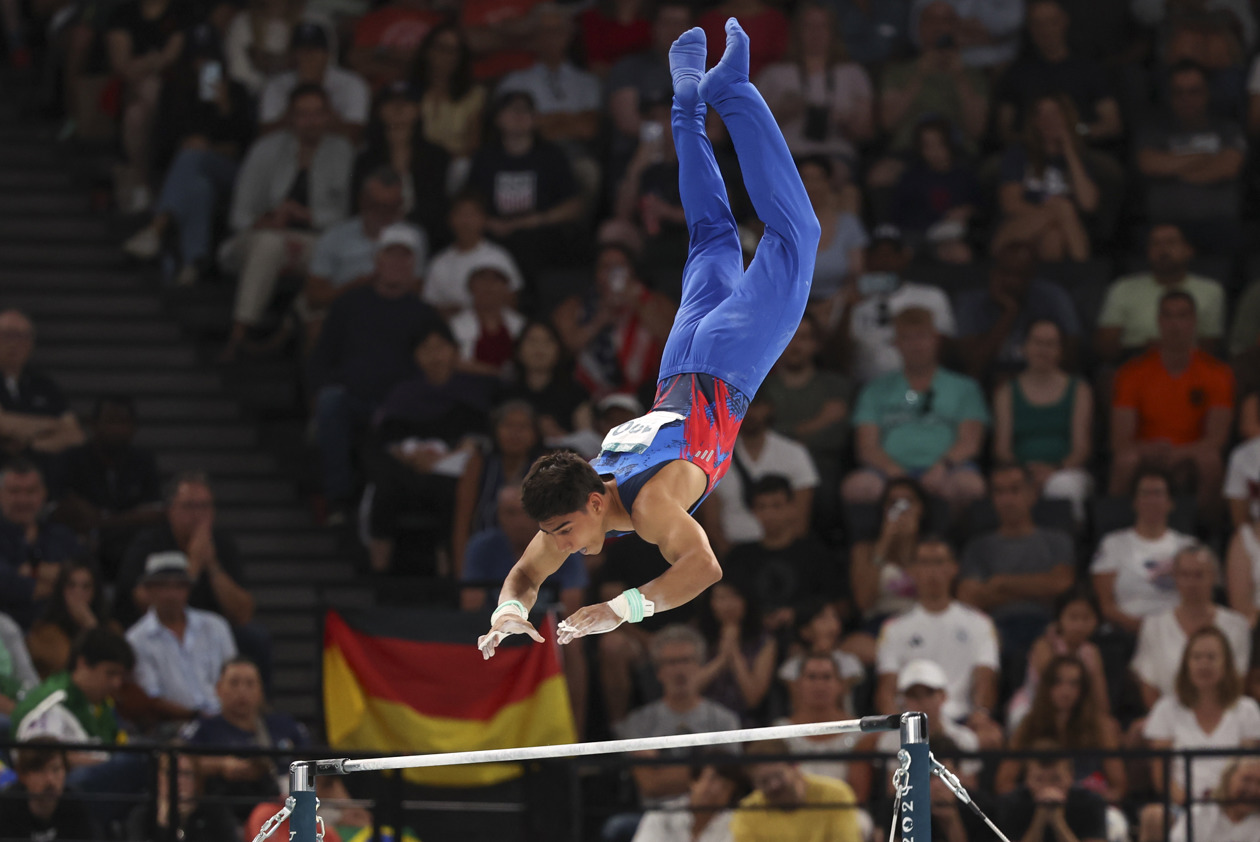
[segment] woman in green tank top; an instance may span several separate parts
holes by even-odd
[[[1061,328],[1052,320],[1038,320],[1029,325],[1024,347],[1027,366],[1019,375],[997,388],[993,397],[995,424],[992,454],[997,462],[1014,462],[1027,467],[1045,497],[1068,499],[1078,520],[1083,520],[1085,501],[1092,490],[1092,479],[1086,467],[1090,458],[1090,427],[1093,411],[1092,391],[1086,382],[1062,370],[1063,335]]]

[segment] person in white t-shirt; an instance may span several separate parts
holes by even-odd
[[[1133,503],[1137,521],[1133,527],[1108,533],[1101,541],[1090,568],[1104,620],[1131,635],[1137,634],[1144,617],[1175,608],[1178,601],[1172,578],[1173,559],[1178,551],[1194,542],[1194,538],[1170,528],[1167,522],[1173,508],[1170,481],[1165,473],[1156,469],[1143,469],[1136,477]]]
[[[1260,519],[1260,438],[1254,438],[1240,444],[1232,450],[1229,458],[1223,490],[1223,495],[1227,501],[1232,522],[1237,527]]]
[[[1241,675],[1246,673],[1251,655],[1250,628],[1247,619],[1234,610],[1213,604],[1213,591],[1220,579],[1220,567],[1215,555],[1205,546],[1195,544],[1182,549],[1174,556],[1172,573],[1179,600],[1177,607],[1144,618],[1140,628],[1136,652],[1130,666],[1140,682],[1143,701],[1148,709],[1162,696],[1173,692],[1177,671],[1188,635],[1208,626],[1214,626],[1223,632],[1230,641],[1237,671]]]
[[[270,78],[263,87],[260,95],[258,120],[262,133],[277,128],[286,117],[291,93],[302,84],[318,84],[327,92],[332,113],[331,131],[347,136],[353,143],[358,141],[368,120],[371,104],[371,91],[365,80],[355,72],[336,66],[329,35],[323,26],[314,21],[300,21],[293,29],[290,46],[294,69]]]
[[[1210,625],[1191,635],[1184,651],[1175,682],[1175,692],[1163,697],[1155,704],[1143,727],[1143,735],[1153,749],[1246,749],[1260,746],[1260,707],[1255,700],[1242,694],[1242,679],[1236,669],[1229,639],[1218,629]],[[1187,803],[1187,790],[1191,789],[1196,800],[1203,799],[1215,788],[1230,760],[1227,756],[1207,756],[1193,760],[1190,767],[1191,780],[1188,788],[1185,776],[1185,764],[1179,761],[1172,763],[1172,780],[1166,780],[1162,763],[1150,763],[1152,781],[1157,792],[1162,792],[1168,785],[1173,803]],[[1144,810],[1142,821],[1147,822],[1146,812],[1153,807],[1162,809],[1162,805],[1152,805]],[[1216,723],[1207,728],[1204,723]]]
[[[513,293],[519,292],[524,286],[523,278],[512,256],[502,247],[488,240],[485,235],[488,218],[484,199],[475,193],[463,193],[452,200],[448,218],[455,241],[436,255],[429,264],[421,295],[422,299],[448,317],[473,304],[467,283],[473,271],[480,268],[497,268],[508,278]]]
[[[1223,774],[1214,796],[1220,803],[1197,804],[1191,808],[1190,823],[1183,814],[1172,828],[1167,842],[1192,842],[1197,839],[1206,842],[1254,842],[1260,838],[1260,757],[1244,757],[1232,761]],[[1139,842],[1163,842],[1164,829],[1162,820],[1142,827]],[[1190,835],[1191,824],[1193,828],[1193,841]]]
[[[942,667],[949,679],[943,715],[953,720],[966,723],[979,736],[985,747],[1001,747],[1002,732],[989,713],[997,703],[999,656],[996,628],[988,616],[953,599],[950,591],[959,570],[951,547],[941,539],[927,538],[919,543],[907,571],[916,586],[916,601],[913,608],[885,622],[880,635],[876,659],[878,678],[875,700],[878,712],[888,714],[899,712],[896,700],[898,674],[910,661],[927,658]]]
[[[841,312],[831,314],[838,322],[840,344],[849,352],[854,380],[859,386],[876,377],[902,368],[901,354],[894,344],[893,316],[907,308],[918,307],[931,311],[936,330],[942,337],[953,338],[956,333],[954,312],[946,292],[936,287],[902,280],[902,275],[912,255],[904,245],[900,230],[891,225],[881,225],[875,229],[865,255],[865,272],[855,280]]]
[[[757,480],[772,474],[787,477],[793,489],[792,504],[794,509],[797,534],[807,535],[813,504],[814,493],[819,483],[819,475],[807,448],[773,430],[773,404],[762,390],[750,403],[733,450],[730,469],[725,478],[701,508],[701,517],[718,557],[723,557],[728,549],[736,544],[760,541],[764,537],[761,526],[751,511],[748,491]]]

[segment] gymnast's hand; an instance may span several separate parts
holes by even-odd
[[[488,633],[480,637],[478,641],[478,648],[482,651],[483,659],[488,659],[493,656],[499,643],[506,637],[516,634],[527,634],[536,642],[543,643],[544,639],[541,635],[528,620],[510,612],[503,612],[494,623]]]
[[[620,626],[624,620],[615,613],[608,603],[604,602],[581,608],[558,624],[558,643],[564,644],[588,635],[606,633]]]

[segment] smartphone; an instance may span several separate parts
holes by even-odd
[[[890,506],[886,516],[888,522],[892,523],[896,521],[906,512],[911,508],[912,504],[909,500],[903,498],[896,501]]]
[[[615,295],[619,295],[624,292],[630,279],[630,273],[627,267],[621,266],[617,266],[609,269],[607,279],[608,290]]]
[[[221,63],[217,61],[208,61],[202,67],[199,76],[199,96],[202,101],[212,101],[216,98],[218,87],[222,80],[223,68]]]

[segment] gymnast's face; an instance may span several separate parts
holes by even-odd
[[[589,495],[587,504],[584,509],[555,517],[539,523],[539,528],[550,537],[559,552],[569,555],[575,553],[586,555],[596,555],[602,551],[606,529],[604,522],[607,509],[607,500],[603,494],[595,492]]]

